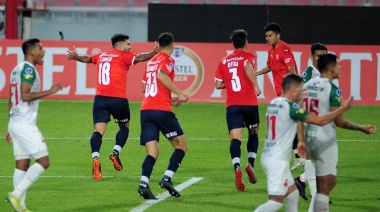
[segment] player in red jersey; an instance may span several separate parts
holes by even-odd
[[[241,29],[233,31],[230,37],[235,50],[232,54],[228,55],[221,60],[215,74],[215,85],[217,89],[227,89],[226,114],[227,123],[231,141],[230,146],[230,152],[235,172],[236,179],[235,184],[239,191],[244,191],[245,187],[242,177],[242,172],[240,168],[240,161],[241,151],[240,147],[242,138],[242,128],[246,126],[249,132],[247,146],[248,158],[248,162],[245,170],[249,177],[249,182],[253,184],[257,182],[253,169],[258,147],[258,134],[259,118],[257,98],[256,95],[260,95],[261,91],[257,84],[254,72],[254,66],[257,58],[254,54],[247,52],[247,32]]]
[[[97,81],[96,94],[94,99],[93,112],[94,131],[90,141],[92,151],[93,165],[93,176],[95,180],[101,180],[102,176],[99,155],[100,149],[102,142],[102,138],[106,130],[107,123],[110,121],[110,115],[112,115],[115,121],[119,126],[119,130],[116,135],[116,140],[113,151],[110,155],[109,158],[117,171],[122,171],[122,164],[119,157],[119,154],[128,139],[130,114],[129,105],[127,97],[126,86],[127,76],[130,66],[140,62],[146,61],[153,57],[158,51],[156,47],[152,52],[137,54],[131,52],[131,45],[129,41],[129,36],[122,34],[115,34],[111,39],[113,49],[108,51],[99,53],[94,55],[78,55],[75,49],[68,52],[67,56],[68,60],[74,60],[86,63],[92,63],[97,65]]]
[[[138,190],[138,194],[142,196],[146,199],[156,199],[149,187],[149,180],[159,153],[159,131],[172,143],[174,151],[170,159],[168,167],[159,183],[159,187],[167,189],[171,196],[180,197],[179,192],[174,189],[171,179],[181,163],[187,150],[187,146],[183,131],[175,115],[172,111],[172,105],[179,106],[181,102],[186,102],[189,96],[183,93],[173,84],[174,74],[174,67],[175,63],[174,59],[170,57],[174,48],[174,38],[172,34],[167,32],[161,34],[158,38],[160,52],[148,62],[146,70],[143,79],[143,89],[145,96],[140,110],[141,132],[140,144],[145,146],[147,154],[142,165],[142,174],[140,184]],[[170,97],[172,92],[179,97]]]

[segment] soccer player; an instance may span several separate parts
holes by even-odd
[[[67,56],[68,60],[74,60],[86,63],[92,63],[97,65],[97,81],[96,94],[94,99],[93,112],[94,131],[91,137],[90,142],[92,151],[93,167],[93,178],[96,180],[102,180],[102,175],[100,161],[100,150],[102,142],[102,138],[106,130],[107,123],[110,121],[110,115],[112,115],[115,121],[119,126],[119,130],[116,135],[116,141],[112,152],[109,157],[114,166],[117,171],[121,171],[123,167],[119,157],[119,155],[127,140],[129,135],[129,128],[130,114],[129,103],[127,98],[126,85],[127,76],[130,66],[140,62],[146,61],[153,57],[159,50],[155,48],[152,52],[146,53],[142,53],[138,55],[130,51],[131,47],[129,40],[129,36],[122,34],[115,34],[111,39],[113,49],[108,51],[99,53],[94,55],[78,55],[75,49],[68,52]]]
[[[247,52],[248,40],[247,42],[248,33],[241,29],[231,32],[230,38],[235,49],[233,53],[222,58],[215,73],[215,87],[218,89],[227,89],[226,114],[227,124],[230,136],[230,152],[235,174],[235,182],[236,188],[240,191],[244,191],[245,187],[240,166],[242,131],[243,127],[248,128],[248,140],[247,144],[248,162],[245,170],[249,177],[249,182],[255,184],[257,181],[254,171],[254,163],[256,158],[258,146],[258,134],[259,118],[257,98],[256,95],[260,95],[261,91],[257,84],[254,72],[254,66],[257,58],[254,54]]]
[[[145,97],[140,108],[141,133],[140,144],[145,146],[147,154],[142,165],[142,174],[140,184],[137,193],[146,199],[156,199],[149,187],[149,180],[155,163],[158,157],[159,149],[159,131],[172,143],[174,151],[170,159],[168,167],[159,183],[160,187],[166,189],[173,196],[180,197],[180,193],[173,188],[172,178],[179,167],[184,157],[187,150],[187,146],[183,131],[175,115],[172,111],[172,106],[179,106],[182,102],[186,102],[189,96],[178,89],[173,83],[175,61],[171,57],[174,47],[174,39],[173,34],[166,32],[159,35],[158,40],[160,52],[148,62],[143,79]],[[172,92],[179,97],[171,97]]]
[[[308,197],[305,190],[306,190],[306,181],[308,182],[311,195],[314,195],[316,192],[316,183],[315,168],[312,163],[310,159],[306,159],[304,168],[305,172],[303,173],[298,177],[294,179],[298,190],[299,190],[300,195],[303,199],[308,200]],[[317,62],[320,55],[326,54],[328,50],[327,49],[323,44],[319,43],[315,43],[311,45],[311,54],[310,58],[312,62],[305,70],[302,74],[303,80],[304,78],[304,83],[313,78],[320,76],[320,73],[316,67],[317,67]]]
[[[282,86],[283,92],[283,97],[278,97],[271,101],[266,113],[267,135],[261,159],[261,163],[264,171],[267,177],[267,188],[269,196],[269,200],[264,204],[258,207],[255,212],[266,212],[277,211],[281,209],[284,198],[286,198],[286,211],[298,211],[298,201],[299,197],[289,166],[291,155],[291,151],[293,139],[297,131],[297,122],[304,122],[314,124],[320,126],[327,124],[342,114],[342,113],[350,108],[352,101],[352,96],[346,101],[342,101],[342,106],[333,112],[320,117],[313,113],[309,113],[299,106],[298,102],[302,101],[303,80],[301,76],[294,74],[289,74],[283,78]],[[298,130],[298,134],[303,133],[303,131]]]
[[[38,112],[39,99],[57,92],[63,88],[60,83],[53,84],[50,90],[40,91],[40,78],[35,66],[43,64],[45,51],[42,45],[38,39],[28,39],[22,45],[22,50],[24,54],[24,61],[17,65],[12,72],[10,82],[11,82],[9,104],[9,120],[8,131],[6,135],[6,139],[9,143],[13,143],[14,156],[16,163],[13,179],[14,190],[7,195],[6,199],[12,206],[15,211],[29,211],[26,206],[25,202],[27,190],[35,183],[43,172],[49,167],[50,163],[47,147],[44,139],[36,124]],[[31,157],[37,162],[30,166]]]
[[[280,25],[276,23],[268,23],[264,28],[265,36],[267,44],[272,47],[268,52],[267,66],[256,73],[256,75],[266,74],[267,73],[272,72],[274,84],[274,86],[277,96],[282,96],[282,80],[284,76],[290,73],[298,74],[297,65],[293,54],[291,49],[285,42],[280,39],[282,29]],[[305,159],[299,157],[297,153],[297,148],[298,138],[295,136],[293,144],[293,150],[295,154],[294,163],[292,170],[297,169],[303,166]]]
[[[309,211],[329,211],[329,194],[335,186],[336,181],[338,158],[338,148],[336,136],[336,126],[346,129],[357,130],[367,134],[372,134],[376,132],[376,127],[371,125],[359,125],[346,120],[342,115],[340,115],[323,127],[310,123],[305,127],[306,131],[306,143],[308,154],[316,168],[317,190],[317,194],[312,196]],[[341,68],[336,55],[329,53],[319,56],[318,63],[318,69],[321,73],[321,77],[316,77],[308,81],[304,86],[306,90],[306,96],[303,101],[305,109],[311,113],[313,113],[317,116],[322,116],[336,110],[341,106],[342,96],[342,91],[331,81],[339,78]],[[300,152],[305,152],[305,143],[301,141],[298,145]]]

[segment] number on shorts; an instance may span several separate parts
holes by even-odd
[[[269,130],[271,130],[272,140],[275,140],[276,138],[275,125],[276,127],[276,116],[266,116],[267,132],[267,137],[268,139]]]
[[[307,111],[311,113],[313,113],[318,116],[319,114],[319,100],[317,99],[309,98],[311,99],[307,98],[304,98],[303,101],[304,102],[304,106],[306,110]]]
[[[151,96],[152,97],[156,96],[157,92],[158,92],[157,85],[157,76],[156,78],[157,73],[155,72],[147,72],[146,75],[146,82],[145,97]]]
[[[109,62],[105,62],[103,63],[99,63],[98,83],[102,85],[109,85],[110,83],[110,64]]]
[[[12,83],[11,86],[11,97],[12,97],[11,99],[12,105],[18,105],[19,101],[18,103],[18,84],[16,83]]]
[[[232,85],[232,90],[235,92],[237,92],[241,90],[241,85],[239,76],[237,74],[237,68],[230,68],[229,71],[229,73],[232,73],[232,77],[231,81]]]

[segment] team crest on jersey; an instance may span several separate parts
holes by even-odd
[[[32,74],[34,70],[32,69],[34,68],[28,67],[25,71],[25,73],[30,74]]]
[[[342,92],[339,88],[336,92],[336,93],[338,97],[342,96]]]
[[[189,48],[181,46],[175,47],[171,56],[175,59],[175,65],[173,64],[175,72],[174,82],[179,89],[186,93],[190,95],[190,96],[196,93],[202,83],[204,75],[204,69],[202,61],[199,57],[194,51]]]
[[[300,109],[300,106],[296,103],[294,101],[293,106],[295,109]]]
[[[280,55],[276,54],[276,60],[279,60],[279,56]]]

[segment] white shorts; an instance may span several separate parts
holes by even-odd
[[[294,180],[291,173],[289,165],[289,162],[277,159],[275,159],[267,157],[262,157],[261,160],[261,164],[265,173],[267,177],[267,185],[268,195],[284,196],[287,194],[288,190],[289,187],[294,184]]]
[[[322,140],[314,141],[308,141],[306,142],[308,154],[313,163],[313,164],[316,168],[316,176],[323,176],[332,175],[336,176],[337,175],[338,153],[338,147],[336,139],[332,139],[328,141],[320,141]]]
[[[28,159],[33,158],[36,160],[40,158],[48,155],[47,147],[43,137],[37,126],[33,125],[28,125],[13,123],[8,125],[8,132],[12,138],[13,148],[15,160]]]

